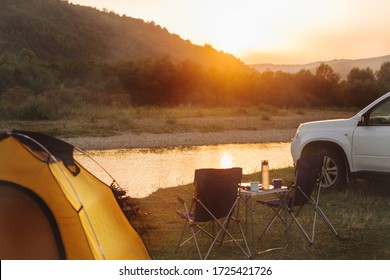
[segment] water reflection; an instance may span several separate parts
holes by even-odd
[[[229,168],[233,167],[233,161],[231,156],[227,152],[223,152],[223,154],[220,161],[220,168]]]
[[[292,166],[292,159],[290,153],[290,143],[268,143],[266,144],[240,144],[209,146],[205,146],[186,148],[152,149],[105,150],[103,151],[90,151],[89,154],[114,177],[121,187],[127,190],[129,195],[133,197],[145,197],[160,188],[165,188],[193,182],[194,170],[198,168],[217,168],[242,167],[245,174],[256,172],[260,171],[261,160],[268,159],[270,168],[279,168]],[[76,159],[84,166],[104,182],[111,183],[111,178],[105,174],[99,166],[86,157],[76,153]]]

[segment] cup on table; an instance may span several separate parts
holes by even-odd
[[[283,187],[282,186],[282,179],[273,179],[273,185],[275,189]]]
[[[259,190],[259,182],[251,182],[250,185],[250,190],[254,192],[258,192]]]

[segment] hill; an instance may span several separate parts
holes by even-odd
[[[277,64],[254,64],[249,66],[255,69],[260,72],[269,71],[274,71],[272,72],[280,71],[290,73],[296,73],[303,69],[309,70],[314,73],[317,67],[322,63],[324,63],[332,67],[335,72],[340,74],[342,79],[346,79],[348,74],[352,68],[357,68],[364,69],[368,67],[372,69],[374,72],[379,70],[381,65],[385,62],[390,61],[390,55],[385,56],[371,58],[357,59],[354,60],[350,59],[340,59],[328,61],[322,61],[306,64],[295,65]]]
[[[142,20],[116,14],[112,12],[103,12],[93,8],[71,4],[66,1],[56,0],[0,0],[0,54],[7,52],[18,53],[24,48],[30,49],[41,59],[48,61],[68,60],[97,61],[106,61],[135,60],[168,55],[173,61],[181,61],[190,59],[206,66],[215,65],[243,65],[243,63],[232,55],[217,51],[209,45],[201,46],[192,44],[189,40],[185,40],[152,22],[147,23]]]

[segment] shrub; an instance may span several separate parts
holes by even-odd
[[[24,102],[20,104],[17,108],[15,112],[17,119],[30,120],[50,120],[55,113],[54,109],[44,97],[39,95],[40,96],[31,96]]]
[[[59,88],[46,91],[42,94],[36,96],[26,89],[17,87],[19,88],[12,88],[0,96],[0,115],[1,119],[37,120],[54,120],[67,117],[75,113],[80,108],[83,103],[80,97],[79,97],[70,90],[62,88]]]

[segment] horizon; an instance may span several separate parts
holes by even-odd
[[[352,59],[348,58],[338,58],[327,60],[321,60],[313,61],[305,63],[294,63],[290,64],[286,63],[252,63],[247,65],[265,65],[284,66],[303,66],[312,64],[327,63],[332,62],[351,61],[370,59],[373,59],[390,56],[390,53],[388,54],[378,56],[366,57],[356,58]]]
[[[141,19],[147,22],[152,22],[165,28],[171,33],[179,35],[183,40],[189,40],[194,44],[202,46],[208,44],[217,50],[232,54],[246,64],[306,64],[321,61],[329,61],[337,59],[360,59],[390,55],[390,37],[385,33],[390,27],[390,22],[387,18],[387,12],[390,8],[390,1],[384,0],[329,0],[325,1],[299,0],[293,2],[288,0],[269,1],[259,0],[248,0],[239,2],[232,0],[199,0],[195,1],[187,0],[150,0],[146,1],[138,0],[127,1],[123,0],[68,0],[71,4],[93,7],[99,10],[112,11],[120,15]]]

